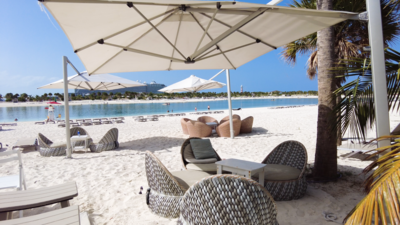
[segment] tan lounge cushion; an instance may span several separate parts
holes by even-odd
[[[215,173],[217,172],[217,168],[215,163],[200,164],[190,163],[186,165],[186,168],[189,170],[193,170],[209,172]]]
[[[189,163],[204,164],[214,163],[218,161],[217,160],[216,158],[202,159],[197,159],[195,158],[190,144],[189,144],[185,147],[184,152],[184,156],[185,160]]]
[[[289,166],[285,165],[273,164],[267,164],[265,169],[264,172],[264,176],[265,180],[277,181],[292,180],[299,178],[299,176],[301,172],[299,169]],[[258,178],[259,174],[253,175]]]
[[[185,170],[183,171],[179,171],[171,172],[171,173],[178,182],[180,184],[184,187],[185,191],[186,190],[192,185],[198,181],[206,177],[208,177],[211,175],[205,172],[192,170]]]
[[[55,142],[57,143],[53,143],[49,145],[49,146],[53,148],[58,147],[62,147],[66,146],[66,143],[60,142]]]

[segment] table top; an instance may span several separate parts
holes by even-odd
[[[79,135],[75,135],[71,137],[71,139],[78,140],[84,140],[89,138],[89,135],[83,135],[77,136]]]
[[[215,163],[215,164],[229,167],[234,168],[246,170],[251,171],[260,169],[266,166],[266,164],[259,163],[248,161],[236,159],[228,159],[220,161],[219,161]]]
[[[210,125],[217,125],[217,123],[215,122],[208,122],[205,124]]]
[[[14,147],[23,146],[32,146],[36,145],[36,138],[20,138],[14,145]]]

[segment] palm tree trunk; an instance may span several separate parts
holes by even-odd
[[[330,129],[333,117],[332,110],[335,104],[331,97],[332,93],[335,89],[335,83],[334,74],[328,70],[334,66],[335,59],[334,44],[335,36],[333,27],[329,27],[317,32],[318,44],[317,42],[318,50],[318,98],[319,102],[318,109],[317,139],[316,143],[315,162],[313,174],[315,180],[332,180],[336,178],[337,172],[337,153],[336,138],[337,134]],[[318,0],[318,4],[317,6],[319,10],[333,10],[332,6],[333,0]]]

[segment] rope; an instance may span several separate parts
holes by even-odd
[[[328,221],[340,224],[344,224],[336,221],[337,219],[337,215],[336,217],[333,213],[325,212],[325,211],[321,214],[323,215],[325,220]]]

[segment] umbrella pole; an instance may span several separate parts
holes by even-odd
[[[68,79],[67,72],[68,60],[66,56],[63,56],[63,66],[64,86],[64,105],[65,115],[66,141],[67,145],[66,154],[66,158],[72,158],[72,152],[70,140],[70,131],[69,112],[69,105],[68,86]]]
[[[233,123],[232,118],[232,111],[231,96],[230,79],[229,69],[226,69],[227,88],[228,101],[229,111],[230,130],[230,136],[232,140],[234,137]]]

